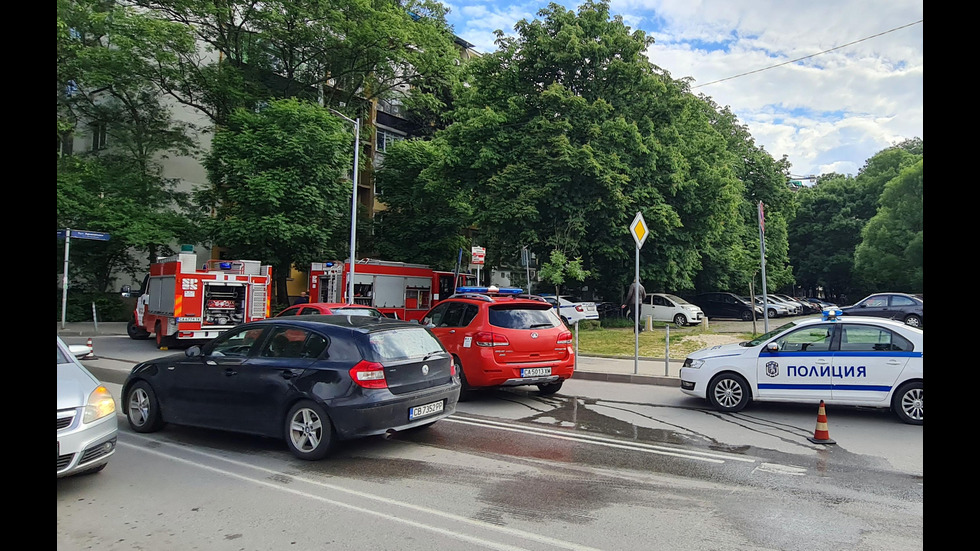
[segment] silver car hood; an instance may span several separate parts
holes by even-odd
[[[58,365],[57,376],[57,409],[77,408],[85,405],[91,392],[100,385],[93,376],[71,364]]]

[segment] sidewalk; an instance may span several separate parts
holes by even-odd
[[[668,363],[662,358],[641,357],[637,359],[632,356],[620,357],[578,355],[574,378],[578,379],[640,384],[650,384],[679,387],[680,383],[679,374],[684,358],[671,358]],[[69,336],[91,337],[127,334],[125,322],[66,322],[63,328],[60,320],[57,324],[57,334],[64,337]]]

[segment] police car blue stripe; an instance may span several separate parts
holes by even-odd
[[[758,386],[760,390],[773,390],[777,389],[788,390],[833,390],[834,386],[826,384],[764,384],[760,383]]]
[[[758,386],[760,390],[814,390],[859,391],[870,391],[887,392],[891,390],[892,386],[866,385],[838,385],[816,384],[809,385],[807,384],[766,384],[760,383]]]
[[[764,352],[759,356],[768,357],[778,357],[782,358],[789,357],[811,357],[833,355],[833,356],[862,357],[880,357],[884,355],[891,357],[904,357],[915,358],[922,357],[922,351],[899,352],[895,351],[856,351],[824,350],[826,351],[786,352],[774,352],[776,353]]]

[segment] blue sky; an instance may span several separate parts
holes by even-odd
[[[676,78],[692,77],[692,91],[710,96],[718,105],[730,107],[758,144],[776,158],[788,156],[792,176],[818,175],[833,172],[856,175],[870,156],[905,139],[923,137],[923,0],[820,0],[611,0],[610,14],[621,15],[628,26],[644,31],[655,39],[646,56]],[[515,35],[514,26],[521,19],[533,20],[549,2],[532,0],[443,0],[450,11],[447,18],[456,35],[476,45],[477,50],[486,54],[495,50],[493,31],[499,29],[509,36]],[[566,9],[577,10],[582,2],[559,1]]]

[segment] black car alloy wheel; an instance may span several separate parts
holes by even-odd
[[[306,460],[320,460],[328,455],[334,438],[332,425],[324,409],[317,403],[307,400],[303,400],[292,407],[286,417],[285,430],[285,438],[290,451],[298,458]]]

